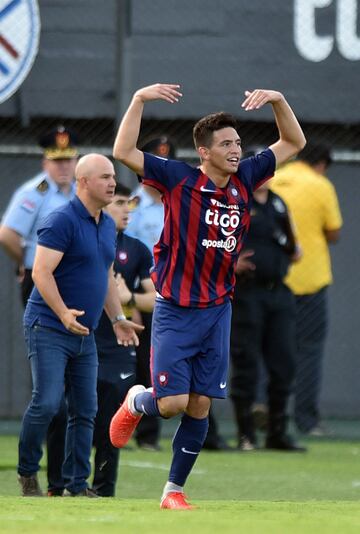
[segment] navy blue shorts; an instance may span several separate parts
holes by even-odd
[[[230,302],[208,308],[190,308],[178,306],[164,300],[156,300],[153,316],[151,350],[151,370],[154,393],[157,398],[182,394],[195,393],[213,398],[226,398],[226,389],[229,361],[230,342],[231,308]]]

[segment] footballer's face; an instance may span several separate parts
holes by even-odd
[[[241,140],[236,130],[230,126],[213,132],[212,144],[207,148],[202,148],[202,153],[201,155],[203,162],[210,172],[213,170],[217,173],[225,175],[229,175],[237,172],[239,165],[242,151],[241,148]]]
[[[125,230],[128,224],[129,220],[130,207],[129,204],[129,197],[116,194],[113,198],[111,203],[106,207],[106,210],[109,214],[114,220],[116,225],[117,230]]]

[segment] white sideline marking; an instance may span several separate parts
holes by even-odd
[[[124,466],[139,468],[144,469],[155,469],[165,471],[169,471],[169,466],[164,464],[158,464],[150,462],[132,461],[126,461],[120,460],[120,468],[122,464]],[[205,470],[197,469],[196,468],[191,471],[192,474],[199,475],[203,475],[207,472]]]

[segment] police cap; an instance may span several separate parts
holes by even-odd
[[[152,139],[145,143],[142,147],[142,151],[150,153],[164,158],[168,158],[172,159],[175,155],[175,148],[173,144],[166,135]]]
[[[61,125],[59,125],[43,135],[39,140],[39,144],[43,149],[44,157],[49,160],[64,159],[69,159],[77,157],[78,153],[77,145],[78,141],[76,134],[71,130]]]

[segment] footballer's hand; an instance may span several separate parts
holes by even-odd
[[[144,87],[136,91],[133,98],[139,98],[143,102],[155,100],[164,100],[170,103],[177,103],[182,95],[179,91],[180,85],[176,84],[168,84],[156,83],[156,84]]]
[[[277,91],[271,90],[260,89],[256,89],[252,91],[245,91],[245,97],[246,97],[241,106],[247,111],[259,109],[263,106],[268,103],[273,104],[280,101],[284,100],[283,94]]]
[[[84,315],[86,312],[74,309],[67,309],[60,318],[62,323],[66,329],[73,333],[77,335],[84,336],[89,336],[89,329],[78,322],[76,318]]]
[[[249,271],[252,271],[256,269],[256,265],[248,259],[250,258],[255,254],[254,250],[245,250],[240,253],[235,268],[235,273],[238,275],[245,273]]]
[[[117,340],[117,344],[127,346],[132,345],[139,346],[139,340],[136,332],[140,332],[144,330],[144,326],[137,324],[132,321],[128,320],[121,320],[114,323],[113,327]]]

